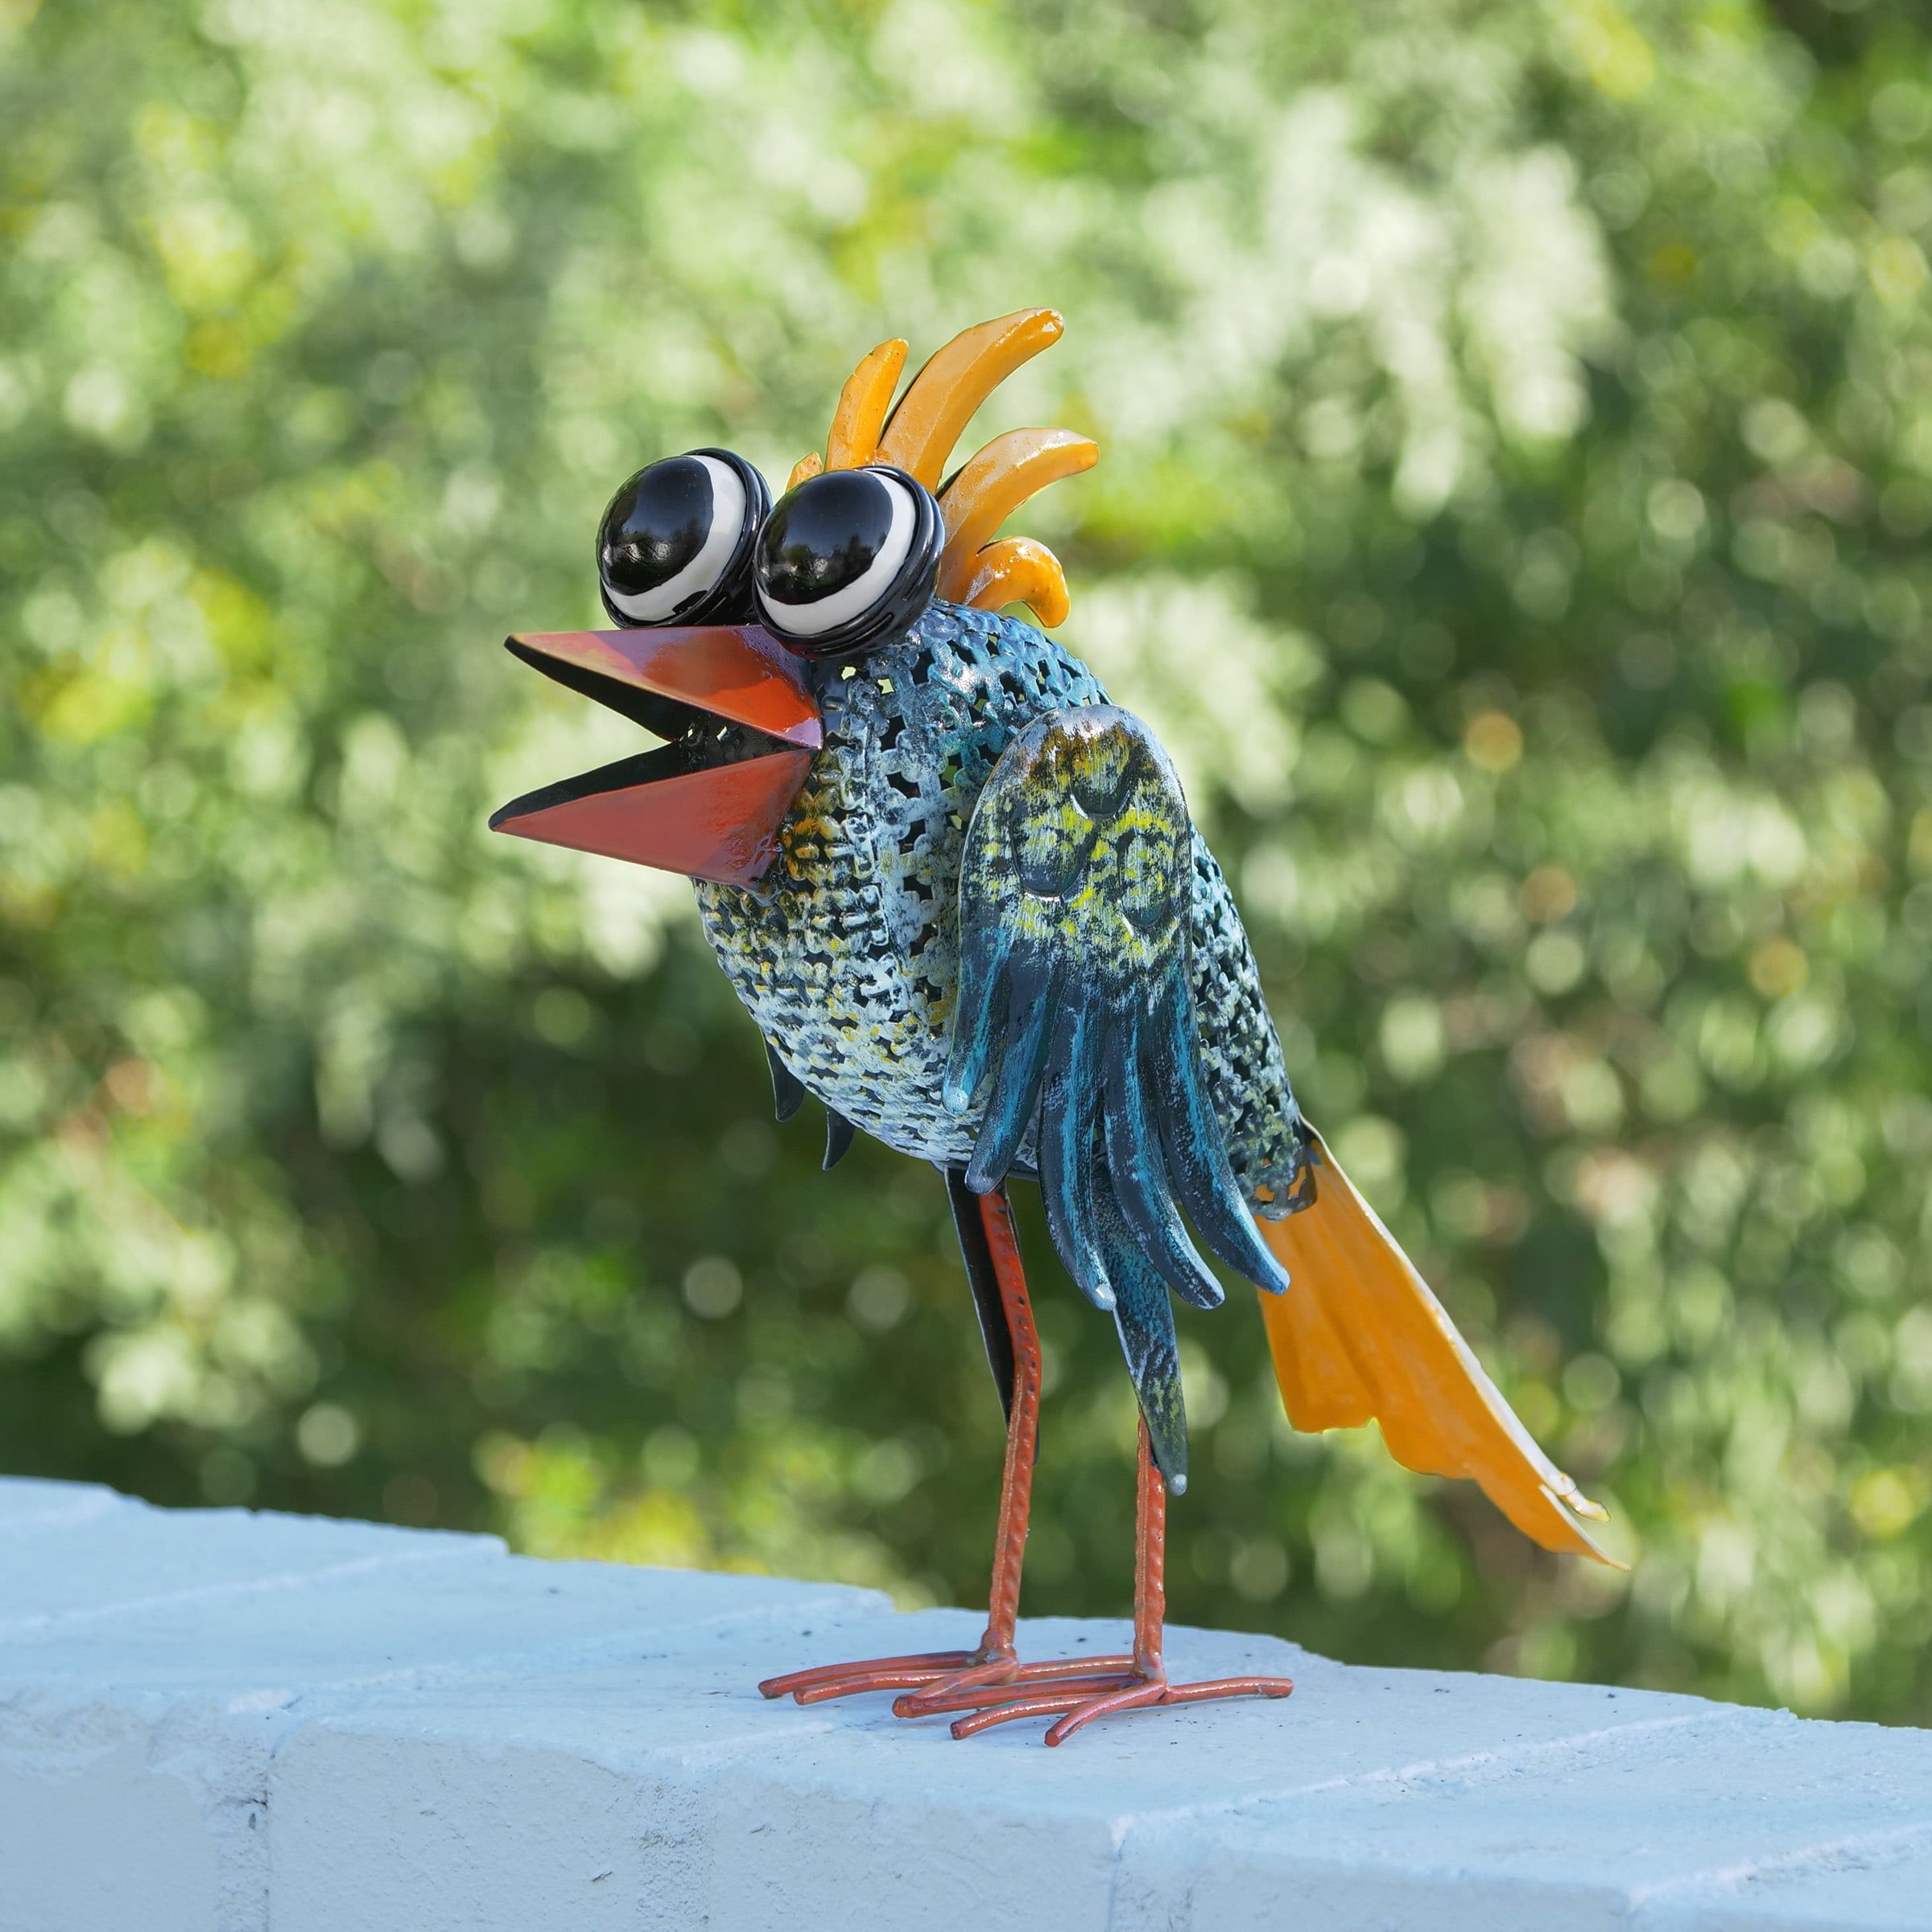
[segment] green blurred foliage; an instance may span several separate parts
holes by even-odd
[[[1260,0],[871,0],[772,9],[572,0],[4,0],[0,8],[0,1468],[107,1480],[149,1496],[499,1526],[530,1550],[791,1570],[970,1602],[983,1587],[1001,1431],[935,1180],[874,1146],[823,1179],[808,1125],[772,1125],[758,1042],[702,947],[682,882],[485,836],[486,811],[520,789],[634,748],[630,728],[516,670],[497,638],[595,617],[591,535],[615,482],[654,454],[723,441],[782,479],[865,347],[1048,300],[1069,331],[985,415],[1092,429],[1106,459],[1038,514],[1075,587],[1067,638],[1168,740],[1245,903],[1299,1090],[1558,1459],[1615,1507],[1631,1578],[1543,1558],[1470,1491],[1397,1471],[1371,1432],[1307,1440],[1285,1430],[1252,1307],[1183,1319],[1199,1479],[1174,1517],[1176,1616],[1282,1631],[1343,1657],[1571,1674],[1932,1722],[1932,1239],[1924,1174],[1932,1154],[1932,38],[1919,8],[1870,0],[1386,0],[1345,10]],[[1051,1384],[1028,1607],[1098,1612],[1126,1597],[1132,1417],[1110,1328],[1077,1302],[1030,1220]]]

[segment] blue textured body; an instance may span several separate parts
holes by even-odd
[[[814,1096],[887,1146],[934,1163],[964,1168],[972,1155],[976,1121],[947,1110],[943,1092],[958,993],[960,881],[968,824],[999,758],[1024,727],[1052,712],[1109,701],[1093,673],[1048,636],[1017,620],[935,601],[907,633],[853,663],[816,666],[825,741],[780,834],[780,857],[755,890],[701,882],[696,888],[705,931],[727,975],[773,1049]],[[1236,1176],[1259,1214],[1286,1213],[1307,1160],[1307,1147],[1251,952],[1221,872],[1196,832],[1191,832],[1193,886],[1189,928],[1189,978],[1203,1069]]]

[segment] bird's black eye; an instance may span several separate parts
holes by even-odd
[[[770,491],[759,472],[732,452],[704,449],[657,462],[633,475],[617,493],[605,514],[599,535],[599,576],[605,607],[619,623],[630,626],[749,618],[752,555],[755,535],[770,507]]]
[[[910,625],[931,598],[945,531],[932,494],[906,473],[883,465],[830,472],[809,478],[782,497],[766,520],[756,545],[754,579],[758,605],[767,625],[798,653],[815,656],[845,654],[865,648]]]

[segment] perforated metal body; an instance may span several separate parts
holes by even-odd
[[[958,893],[965,829],[988,777],[1012,737],[1043,712],[1109,701],[1094,675],[1050,637],[1019,621],[935,601],[906,634],[858,659],[815,668],[825,742],[780,833],[780,857],[755,890],[700,882],[696,890],[705,930],[729,979],[775,1052],[815,1096],[885,1144],[928,1162],[963,1166],[972,1153],[974,1121],[947,1112],[941,1098],[958,979]],[[1260,1214],[1284,1214],[1308,1154],[1251,950],[1220,869],[1195,832],[1189,975],[1204,1071],[1236,1174]]]

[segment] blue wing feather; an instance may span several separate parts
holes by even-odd
[[[1177,1199],[1211,1248],[1232,1266],[1262,1289],[1279,1293],[1289,1286],[1288,1276],[1265,1245],[1243,1201],[1202,1075],[1191,1022],[1184,1027],[1170,1022],[1164,1038],[1150,1042],[1146,1065],[1156,1086],[1162,1140]]]
[[[1013,972],[1008,988],[1006,1025],[999,1044],[997,1069],[976,1144],[968,1180],[980,1191],[989,1191],[1011,1169],[1033,1125],[1046,1051],[1059,1002],[1058,975],[1051,966],[1043,968],[1028,964]]]
[[[1115,1321],[1126,1363],[1148,1430],[1150,1447],[1157,1468],[1177,1494],[1187,1485],[1187,1432],[1173,1311],[1165,1282],[1140,1249],[1127,1225],[1119,1198],[1103,1190],[1100,1219],[1117,1288]]]
[[[1196,1307],[1211,1309],[1223,1302],[1224,1292],[1189,1241],[1166,1172],[1158,1123],[1153,1117],[1137,1051],[1117,1055],[1108,1069],[1104,1120],[1107,1166],[1114,1191],[1136,1241],[1173,1290]]]
[[[1069,1015],[1052,1030],[1040,1104],[1039,1168],[1050,1232],[1057,1251],[1084,1294],[1102,1310],[1113,1310],[1117,1300],[1100,1247],[1096,1219],[1093,1150],[1094,1028],[1084,1001],[1075,1001]]]
[[[1171,1484],[1183,1479],[1186,1434],[1168,1290],[1200,1307],[1216,1305],[1223,1290],[1187,1233],[1183,1210],[1208,1248],[1260,1286],[1280,1290],[1287,1279],[1255,1230],[1231,1166],[1203,1075],[1187,971],[1192,831],[1177,776],[1146,726],[1116,707],[1090,706],[1038,718],[1009,745],[981,794],[968,835],[960,884],[961,981],[945,1098],[961,1114],[987,1092],[967,1183],[982,1192],[1000,1183],[1034,1143],[1052,1240],[1069,1272],[1096,1305],[1113,1309],[1159,1465]]]

